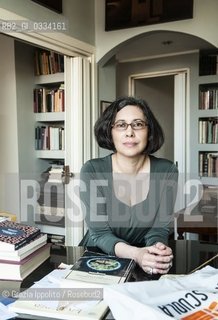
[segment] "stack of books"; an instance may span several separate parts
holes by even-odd
[[[51,225],[49,226],[65,227],[65,186],[62,179],[63,174],[64,170],[64,166],[57,164],[52,164],[48,170],[42,174],[42,179],[39,183],[40,188],[38,198],[38,205],[36,209],[35,220],[36,224]]]
[[[30,274],[34,270],[46,260],[50,255],[50,244],[47,244],[47,234],[41,233],[40,229],[36,227],[7,220],[0,223],[0,280],[22,280]]]

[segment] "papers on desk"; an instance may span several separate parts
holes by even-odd
[[[5,320],[10,319],[15,317],[17,315],[13,312],[9,311],[8,307],[7,306],[14,301],[14,299],[1,297],[0,300],[0,318],[1,320]]]
[[[19,299],[12,304],[8,309],[12,311],[24,315],[33,315],[39,317],[46,317],[50,319],[81,319],[85,320],[92,319],[94,320],[101,319],[108,309],[108,307],[102,300],[86,299],[82,300],[81,298],[73,300],[72,295],[73,291],[80,287],[74,286],[73,281],[71,288],[61,288],[62,281],[70,271],[71,265],[61,265],[65,268],[54,270],[32,286],[19,295]],[[86,285],[86,290],[90,290]]]
[[[189,275],[166,276],[154,281],[131,282],[119,285],[105,287],[104,292],[104,299],[109,306],[116,320],[130,319],[133,320],[148,320],[152,319],[159,320],[180,319],[184,320],[205,319],[218,319],[218,269],[208,266]]]

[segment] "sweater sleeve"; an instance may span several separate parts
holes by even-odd
[[[122,239],[121,239],[114,234],[108,222],[107,207],[107,195],[108,181],[107,176],[103,173],[96,171],[96,166],[93,166],[92,161],[88,161],[82,168],[80,174],[80,196],[84,218],[89,230],[89,238],[87,243],[91,246],[95,246],[99,248],[106,253],[114,255],[115,254],[114,249],[116,242],[126,242]]]
[[[172,163],[168,170],[163,173],[156,173],[158,177],[156,175],[156,180],[158,184],[157,188],[160,194],[159,206],[153,225],[144,237],[146,246],[150,246],[158,242],[161,242],[166,244],[168,243],[169,233],[172,227],[172,223],[174,215],[174,209],[176,198],[177,193],[178,175],[178,170],[176,166]]]

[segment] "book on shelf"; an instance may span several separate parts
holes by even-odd
[[[64,112],[65,108],[64,103],[64,85],[60,85],[53,88],[44,87],[40,87],[33,89],[33,109],[34,113],[56,112]]]
[[[45,244],[45,245],[35,251],[20,261],[13,261],[0,259],[0,279],[3,280],[22,280],[25,278],[39,266],[46,260],[49,258],[50,254],[50,244]]]
[[[26,244],[22,247],[18,249],[13,251],[9,250],[1,250],[0,253],[0,260],[16,261],[20,261],[22,260],[38,249],[43,246],[47,243],[48,238],[47,234],[43,233],[37,236],[37,237]]]
[[[64,56],[53,51],[45,50],[39,50],[39,49],[35,51],[35,75],[39,76],[40,75],[45,75],[52,74],[60,72],[64,72]]]
[[[202,110],[207,110],[211,109],[214,110],[218,108],[218,84],[209,84],[205,85],[200,85],[199,98],[199,109]]]
[[[52,245],[60,246],[64,246],[65,244],[65,237],[64,235],[50,234],[48,236],[48,240],[51,244],[52,242]]]
[[[218,143],[218,119],[217,117],[214,117],[210,118],[200,118],[199,121],[199,143],[206,144],[204,143],[214,144]]]
[[[64,169],[64,165],[53,165],[49,171],[48,182],[53,183],[62,183],[63,181],[62,182],[62,177]]]
[[[25,224],[19,223],[12,221],[2,221],[4,222],[0,222],[0,242],[1,250],[12,250],[10,251],[16,250],[28,243],[35,238],[40,234],[40,230],[38,227],[32,226]]]
[[[218,177],[218,153],[216,152],[200,152],[199,155],[199,172],[200,176],[217,177]]]
[[[57,125],[44,125],[36,126],[35,129],[35,149],[38,150],[64,150],[65,146],[64,138],[65,134],[65,130],[63,125],[59,124],[55,124]]]

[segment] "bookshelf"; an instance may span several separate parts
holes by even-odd
[[[47,167],[47,171],[41,173],[41,177],[39,180],[39,196],[35,214],[35,221],[42,231],[52,235],[63,236],[64,242],[65,228],[65,187],[62,178],[65,166],[65,134],[65,117],[66,113],[65,98],[64,56],[50,51],[36,49],[34,55],[34,68],[35,72],[33,94],[33,109],[35,124],[35,151],[36,159],[44,162],[44,167]],[[50,182],[51,170],[59,170],[59,180]]]
[[[198,174],[204,184],[218,185],[218,51],[202,51],[199,56],[199,72],[198,95],[198,169]]]
[[[2,104],[0,109],[1,117],[1,140],[0,144],[1,150],[1,194],[0,201],[1,209],[16,214],[17,221],[31,225],[35,225],[35,217],[39,183],[42,172],[48,169],[50,162],[60,159],[70,169],[63,182],[72,181],[70,173],[78,174],[85,161],[97,155],[97,149],[94,144],[92,132],[93,123],[97,116],[95,86],[94,47],[84,43],[79,43],[71,39],[66,48],[65,41],[56,41],[51,43],[45,36],[39,42],[38,38],[32,37],[32,41],[25,41],[4,35],[0,35],[2,49],[1,54],[1,67],[6,77],[2,78],[1,87]],[[70,196],[65,198],[65,220],[65,228],[55,225],[40,225],[40,229],[50,234],[64,233],[66,245],[77,245],[82,238],[84,233],[83,219],[80,223],[75,223],[75,209],[80,208],[73,205],[78,197],[75,193],[73,183],[64,184],[65,189]],[[33,113],[33,89],[37,87],[61,82],[65,85],[65,110],[61,113]],[[64,122],[66,149],[62,150],[35,150],[35,128],[37,123],[43,123],[47,122]],[[64,55],[64,71],[57,74],[34,76],[34,51],[39,48],[44,48],[48,50],[54,50]]]

